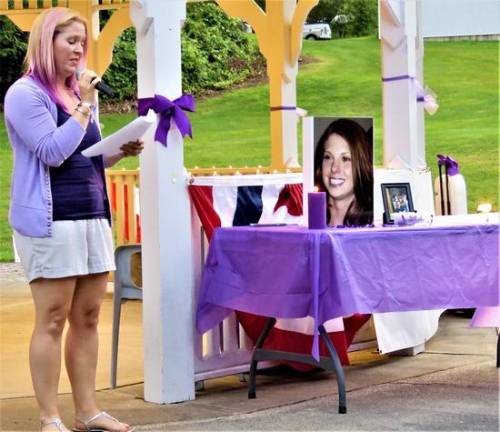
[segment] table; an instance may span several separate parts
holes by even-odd
[[[200,333],[207,331],[236,309],[274,318],[294,318],[310,316],[315,320],[315,332],[312,349],[312,357],[319,362],[319,334],[322,323],[333,318],[351,315],[356,312],[366,313],[494,306],[500,305],[498,278],[498,223],[458,226],[396,227],[310,230],[297,226],[275,227],[238,227],[217,229],[211,242],[200,289],[197,313],[197,328]],[[336,370],[338,379],[343,372]]]

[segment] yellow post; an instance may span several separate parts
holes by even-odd
[[[282,170],[297,163],[296,159],[297,147],[296,120],[294,108],[296,104],[296,77],[298,69],[298,58],[300,51],[302,39],[302,27],[309,11],[317,4],[319,0],[279,0],[267,1],[265,13],[253,0],[240,1],[228,0],[215,0],[228,15],[241,18],[249,23],[256,33],[260,51],[267,60],[267,72],[269,80],[270,96],[271,154],[271,169]]]
[[[97,40],[94,53],[95,52],[93,68],[98,74],[102,76],[112,62],[112,58],[114,43],[123,31],[132,25],[129,15],[129,9],[127,7],[116,10],[101,31]]]
[[[93,70],[99,75],[103,75],[111,63],[114,43],[118,37],[124,30],[132,25],[129,17],[128,8],[120,8],[115,11],[102,30],[100,30],[99,23],[99,4],[98,0],[81,1],[82,0],[69,0],[68,7],[77,11],[88,20],[90,37],[88,46],[87,67]]]

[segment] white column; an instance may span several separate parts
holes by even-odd
[[[283,165],[287,167],[296,167],[300,166],[298,159],[297,119],[298,119],[296,111],[284,110],[282,113],[282,133],[283,155]],[[282,106],[296,106],[297,101],[296,94],[296,85],[297,65],[291,66],[286,63],[281,88]]]
[[[422,2],[420,1],[416,3],[416,36],[415,40],[416,48],[416,79],[425,87],[424,72],[423,68],[424,66],[424,41],[422,15]],[[426,154],[425,150],[426,146],[425,133],[425,115],[424,104],[420,102],[421,103],[417,103],[417,144],[416,155],[419,166],[426,166]]]
[[[283,164],[288,167],[296,167],[300,166],[298,161],[297,118],[296,111],[283,110],[282,131],[283,159]],[[284,53],[290,52],[290,33],[285,38],[283,49],[284,65],[281,86],[281,90],[282,106],[296,106],[297,102],[296,93],[296,81],[298,70],[298,61],[290,62],[290,56]],[[287,24],[291,24],[296,8],[296,0],[289,0],[282,3],[284,19]]]
[[[171,403],[194,399],[194,370],[193,337],[194,333],[191,219],[183,156],[183,140],[173,123],[168,138],[168,148],[153,140],[154,130],[149,131],[140,163],[142,240],[144,354],[145,400],[158,403]],[[180,35],[182,24],[185,19],[185,0],[169,0],[167,6],[164,0],[134,0],[130,5],[131,18],[137,30],[138,98],[151,97],[156,93],[173,100],[181,95],[181,54]]]
[[[416,88],[412,79],[408,78],[403,78],[393,81],[384,81],[383,86],[383,114],[384,136],[384,166],[390,168],[406,168],[417,169],[426,167],[423,141],[419,139],[419,119],[423,123],[423,114],[419,118],[416,96]],[[413,0],[380,0],[382,48],[382,77],[386,79],[401,77],[417,77],[417,2]]]

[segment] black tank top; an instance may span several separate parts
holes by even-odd
[[[53,204],[53,220],[74,220],[104,218],[109,218],[107,197],[105,188],[104,171],[104,165],[102,156],[88,158],[82,155],[81,152],[101,139],[99,130],[95,121],[91,119],[87,127],[86,133],[80,144],[71,156],[58,167],[50,167],[50,175]],[[65,123],[70,117],[68,113],[58,106],[58,127]]]

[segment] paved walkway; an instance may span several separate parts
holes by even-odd
[[[27,279],[25,279],[22,267],[20,263],[0,263],[0,279],[4,279],[21,278],[25,281]]]
[[[114,390],[106,389],[104,385],[97,395],[102,407],[120,419],[137,425],[136,431],[213,430],[349,430],[353,431],[396,430],[474,430],[499,431],[499,381],[498,370],[495,366],[496,334],[494,329],[469,329],[467,319],[443,315],[438,333],[427,345],[426,352],[414,357],[390,357],[368,352],[353,355],[354,365],[345,368],[347,391],[348,414],[337,415],[337,387],[334,374],[322,372],[303,374],[280,370],[257,376],[257,399],[247,400],[246,385],[235,376],[207,381],[204,390],[196,393],[196,400],[172,405],[158,405],[143,401],[143,384],[124,385]],[[37,430],[37,411],[34,396],[8,397],[4,395],[0,401],[0,429],[16,431]],[[123,383],[129,373],[141,372],[140,347],[121,347],[119,382]],[[0,281],[10,281],[9,293],[17,289],[20,297],[29,293],[13,266],[12,273],[2,274],[3,264],[0,268]],[[4,334],[15,332],[22,326],[30,327],[32,323],[19,320],[7,328],[2,320],[0,360],[3,368],[10,353],[5,351]],[[131,327],[121,331],[140,332],[140,303],[132,303],[125,320]],[[71,427],[73,413],[70,393],[60,395],[61,412],[66,423]],[[10,361],[8,375],[30,379],[26,362]],[[101,327],[102,338],[109,342],[109,313],[105,313]],[[2,289],[0,318],[4,319],[4,308],[9,307],[10,296]],[[25,352],[28,346],[23,342],[18,352]],[[106,367],[100,382],[107,382]],[[103,358],[101,352],[100,365],[102,369]]]

